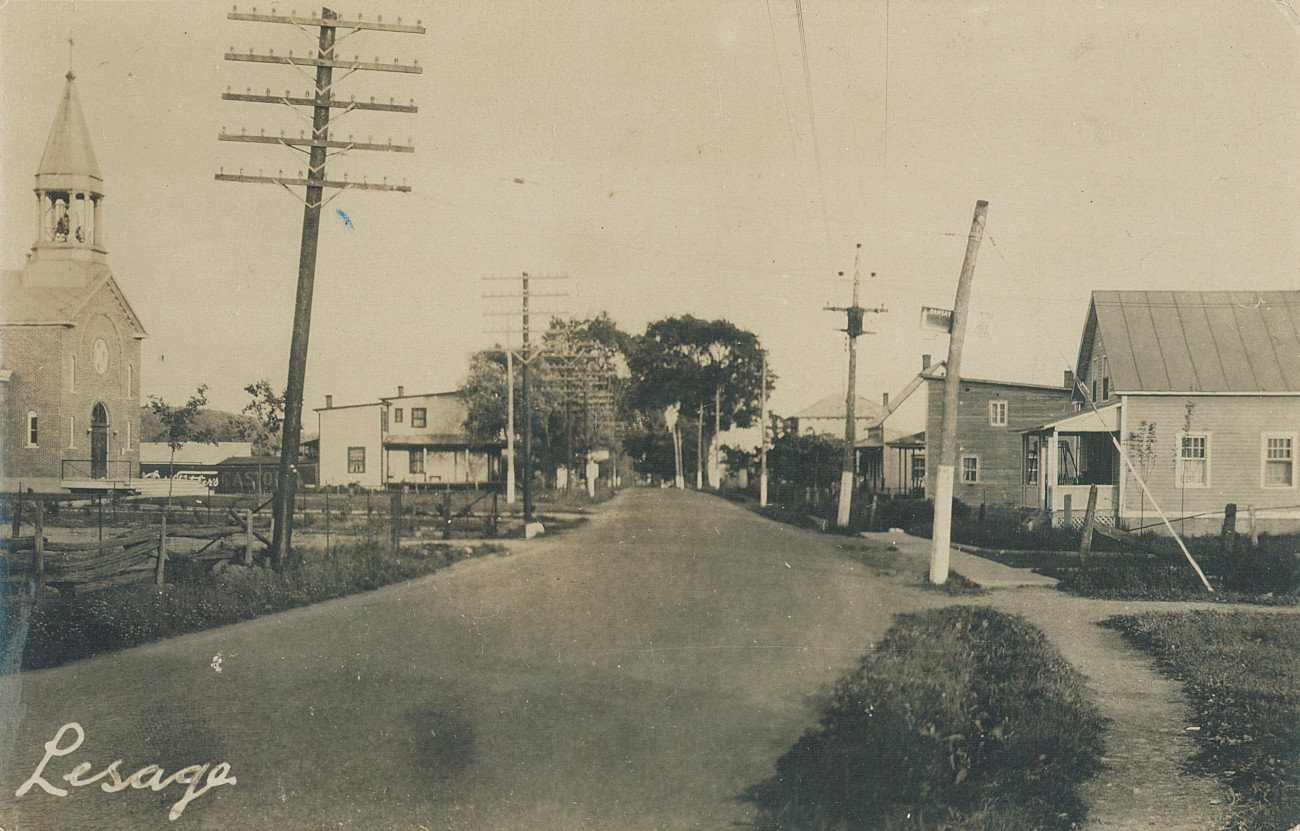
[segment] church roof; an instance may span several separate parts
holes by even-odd
[[[38,183],[44,178],[53,178],[53,186],[61,186],[67,184],[65,177],[87,177],[94,181],[80,184],[93,184],[96,190],[102,187],[102,179],[75,84],[75,74],[69,71],[63,92],[37,173]]]
[[[146,337],[147,333],[108,268],[100,264],[69,263],[70,266],[94,270],[84,288],[35,286],[25,285],[22,271],[5,271],[0,279],[0,325],[72,325],[80,311],[101,291],[110,291],[119,304],[133,331],[134,337]]]

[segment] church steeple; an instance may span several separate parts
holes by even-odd
[[[70,69],[36,176],[35,191],[38,203],[38,237],[33,249],[33,260],[65,260],[103,262],[105,253],[102,230],[101,209],[103,198],[103,183],[75,83],[76,74]]]

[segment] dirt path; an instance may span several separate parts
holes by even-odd
[[[1158,828],[1167,831],[1208,831],[1224,827],[1231,798],[1225,785],[1212,777],[1191,774],[1182,768],[1196,750],[1193,732],[1189,732],[1189,704],[1179,685],[1159,674],[1152,660],[1126,645],[1118,632],[1095,625],[1109,616],[1155,608],[1167,608],[1172,604],[1102,602],[1069,596],[1050,589],[1023,588],[996,591],[987,598],[998,609],[1023,615],[1047,634],[1065,657],[1086,677],[1104,715],[1111,720],[1106,739],[1105,769],[1084,787],[1081,795],[1091,808],[1085,828],[1091,831]]]
[[[1111,616],[1152,611],[1181,611],[1204,609],[1227,612],[1244,610],[1283,614],[1300,612],[1295,607],[1265,607],[1196,602],[1113,601],[1082,598],[1056,591],[1045,579],[1024,569],[1012,569],[988,560],[953,551],[952,569],[994,590],[988,595],[950,601],[986,605],[1021,615],[1044,631],[1066,658],[1085,675],[1103,714],[1110,719],[1104,771],[1084,786],[1081,796],[1091,808],[1085,831],[1159,828],[1163,831],[1212,831],[1226,826],[1232,795],[1220,780],[1187,772],[1184,766],[1196,751],[1190,705],[1179,684],[1160,675],[1152,659],[1127,645],[1119,633],[1096,625]],[[863,534],[873,544],[893,543],[913,561],[918,581],[927,571],[930,541],[903,535]],[[935,603],[936,596],[930,593],[928,605]]]

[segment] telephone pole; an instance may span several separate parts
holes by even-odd
[[[888,310],[883,306],[868,309],[859,306],[860,266],[861,244],[857,244],[855,255],[852,300],[852,305],[848,307],[824,307],[829,311],[845,312],[847,317],[846,332],[848,336],[848,375],[846,399],[846,416],[843,460],[836,526],[843,528],[848,526],[851,518],[851,505],[856,469],[855,458],[856,424],[856,339],[863,334],[872,334],[863,330],[864,313],[883,313]]]
[[[356,150],[414,153],[414,146],[372,142],[330,140],[331,110],[340,109],[339,117],[354,110],[417,113],[415,106],[345,100],[335,94],[334,85],[358,70],[421,74],[422,68],[416,63],[346,60],[336,54],[336,43],[361,31],[420,34],[426,31],[419,21],[414,25],[363,20],[360,14],[354,19],[342,19],[327,7],[318,15],[240,12],[237,8],[226,15],[230,20],[291,25],[311,37],[310,29],[317,29],[313,53],[296,57],[291,50],[285,55],[247,53],[236,53],[233,48],[223,57],[230,61],[289,65],[309,79],[308,68],[315,68],[315,90],[296,98],[286,91],[285,95],[234,93],[228,89],[223,100],[280,104],[299,114],[297,107],[312,108],[311,137],[272,136],[228,133],[223,129],[218,140],[277,145],[308,154],[307,175],[284,176],[282,171],[274,176],[217,173],[216,180],[278,185],[298,197],[297,187],[305,187],[303,222],[280,459],[274,505],[274,524],[271,558],[279,566],[290,559],[297,456],[301,434],[301,415],[321,210],[329,200],[323,198],[324,189],[411,192],[405,184],[354,182],[326,178],[326,157]],[[334,69],[344,70],[336,82]]]
[[[941,585],[947,582],[949,569],[952,504],[955,478],[957,411],[960,388],[960,370],[969,302],[976,258],[984,231],[987,202],[979,199],[976,204],[966,251],[957,289],[951,318],[949,352],[945,370],[941,432],[940,455],[936,471],[930,578],[932,584]]]
[[[532,410],[530,398],[530,368],[533,361],[541,355],[533,350],[531,343],[531,317],[534,311],[531,306],[532,299],[565,297],[568,293],[536,293],[531,290],[531,281],[569,279],[564,275],[531,275],[523,271],[520,276],[488,277],[482,278],[491,281],[520,281],[521,289],[519,294],[495,294],[483,295],[488,299],[517,299],[521,301],[521,312],[484,312],[488,316],[520,316],[522,324],[520,330],[504,329],[491,332],[504,335],[521,334],[522,347],[519,356],[521,367],[521,400],[524,413],[522,489],[524,523],[532,522],[533,515],[532,472]],[[508,420],[513,430],[513,416],[509,416]],[[513,456],[507,461],[513,469]],[[513,385],[513,378],[508,378],[508,384]],[[549,314],[563,314],[556,311]]]
[[[760,507],[766,507],[768,499],[767,439],[767,409],[766,405],[767,397],[767,353],[765,349],[762,353],[762,368],[760,392],[760,466],[759,501]]]

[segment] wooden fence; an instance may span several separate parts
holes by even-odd
[[[174,558],[209,564],[224,561],[241,561],[245,566],[253,563],[255,543],[266,544],[266,537],[258,532],[253,512],[246,509],[242,518],[230,511],[231,525],[182,526],[169,535],[165,513],[156,527],[131,530],[119,535],[90,541],[50,541],[45,535],[45,506],[42,500],[33,500],[34,534],[27,537],[11,537],[0,542],[5,562],[6,582],[34,582],[38,591],[47,585],[63,592],[84,592],[114,586],[150,581],[164,586],[169,558],[168,543],[179,538],[207,541],[196,550],[176,554]],[[243,545],[232,548],[220,544],[233,538]]]

